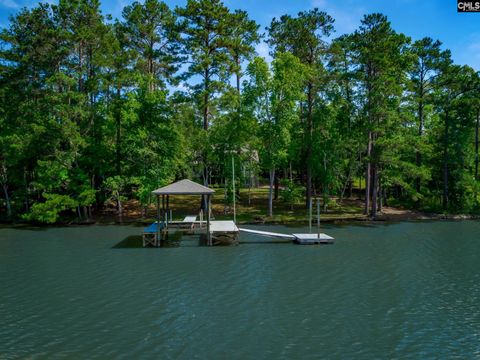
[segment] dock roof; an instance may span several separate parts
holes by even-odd
[[[152,191],[153,194],[158,195],[209,195],[214,194],[214,190],[202,185],[187,179],[184,179],[171,184]]]

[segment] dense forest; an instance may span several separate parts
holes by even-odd
[[[394,30],[386,17],[377,13],[365,15],[355,33],[335,36],[335,20],[320,8],[274,18],[264,30],[244,11],[230,9],[219,0],[187,0],[184,7],[172,8],[158,0],[134,2],[123,9],[121,20],[101,13],[99,0],[60,0],[57,5],[45,3],[18,12],[0,34],[0,173],[2,218],[55,223],[61,213],[84,220],[109,200],[121,207],[124,200],[135,198],[145,207],[152,201],[151,190],[185,177],[225,189],[225,201],[232,201],[232,160],[237,167],[236,186],[240,187],[269,186],[268,215],[272,215],[279,187],[288,201],[302,201],[307,207],[312,196],[350,198],[354,189],[362,189],[365,213],[374,218],[387,202],[426,211],[471,213],[479,210],[478,138],[480,115],[480,75],[469,66],[456,64],[440,41],[429,38],[415,40]],[[268,44],[272,60],[259,57],[254,50],[261,41]]]

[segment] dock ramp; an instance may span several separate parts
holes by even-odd
[[[334,242],[334,238],[326,234],[322,233],[321,232],[320,237],[317,233],[303,234],[288,234],[271,232],[242,228],[238,229],[243,232],[250,233],[263,236],[274,237],[288,239],[292,240],[299,244],[305,245],[320,244],[331,244]]]

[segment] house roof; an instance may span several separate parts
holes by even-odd
[[[171,184],[152,191],[153,194],[158,195],[207,195],[214,194],[214,190],[202,185],[187,179],[184,179]]]

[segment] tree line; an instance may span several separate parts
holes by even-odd
[[[113,200],[120,211],[126,198],[137,198],[144,208],[152,201],[150,191],[184,176],[208,184],[224,185],[227,202],[233,200],[231,158],[241,170],[236,178],[238,185],[254,186],[259,177],[269,184],[268,216],[273,214],[273,204],[281,184],[287,201],[304,201],[307,207],[313,195],[322,196],[326,204],[331,196],[351,197],[354,189],[364,189],[365,213],[374,218],[387,202],[429,211],[473,212],[479,209],[478,138],[480,115],[480,75],[469,66],[455,64],[441,42],[427,37],[416,41],[394,30],[384,14],[365,14],[357,31],[336,37],[334,19],[324,11],[314,9],[273,19],[265,31],[243,10],[231,10],[219,0],[187,0],[186,6],[173,9],[159,0],[136,1],[124,8],[120,20],[101,13],[99,0],[60,0],[57,5],[42,3],[33,8],[20,10],[0,33],[0,174],[4,218],[56,223],[61,213],[72,212],[80,219],[90,218],[92,209],[101,207],[106,201]],[[263,40],[268,44],[272,62],[257,55],[254,48]]]

